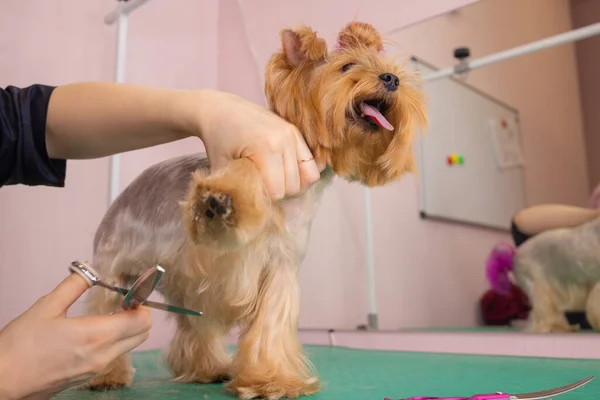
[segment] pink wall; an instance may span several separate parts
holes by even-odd
[[[600,35],[577,42],[575,46],[578,64],[579,80],[583,113],[587,153],[588,170],[590,187],[594,189],[600,182],[600,158],[598,154],[600,147],[600,114],[597,109],[600,102],[600,80],[597,75],[600,70]],[[577,28],[591,24],[600,22],[600,2],[593,0],[571,0],[571,14],[574,27]]]
[[[129,82],[183,88],[211,87],[231,91],[258,102],[263,102],[258,72],[278,43],[278,31],[283,25],[309,24],[331,41],[337,29],[354,17],[373,23],[385,33],[475,1],[471,0],[391,0],[334,2],[262,0],[244,1],[247,37],[238,3],[232,0],[179,0],[175,8],[171,2],[153,0],[131,17],[127,77]],[[415,179],[410,176],[393,185],[373,191],[378,295],[381,328],[388,329],[425,325],[469,325],[475,323],[475,301],[485,287],[480,268],[491,245],[502,236],[495,233],[436,223],[424,223],[418,219]],[[67,273],[66,266],[73,258],[90,258],[92,235],[106,207],[108,160],[70,162],[66,189],[11,187],[0,191],[1,222],[0,227],[0,326],[24,311],[35,299],[52,289]],[[0,19],[0,85],[24,85],[34,82],[57,84],[82,80],[113,80],[115,29],[102,24],[102,18],[115,4],[99,0],[80,2],[58,0],[46,5],[30,0],[7,3]],[[351,328],[366,321],[367,307],[362,194],[360,187],[339,181],[326,195],[313,229],[309,253],[301,273],[303,294],[301,327]],[[191,140],[123,155],[123,186],[150,163],[201,148],[200,142]],[[542,6],[535,17],[539,28],[532,28],[531,20],[523,19],[519,26],[529,26],[521,34],[544,35],[568,29],[558,9]],[[142,348],[161,346],[170,337],[170,326],[163,313],[157,312],[152,337]],[[545,184],[531,178],[530,200],[552,200],[554,195]],[[555,85],[557,80],[548,73],[535,78],[538,85]],[[574,187],[568,200],[581,201],[587,194],[584,188]],[[507,12],[515,22],[516,9],[530,10],[515,3]],[[539,61],[561,64],[557,57],[546,54]],[[558,139],[553,136],[549,144],[538,143],[552,151]],[[258,55],[259,67],[254,66],[250,43]],[[497,80],[516,76],[518,69],[512,68],[512,75],[498,75]],[[504,31],[501,23],[488,33],[495,33]],[[556,173],[554,164],[547,160],[545,167]],[[566,148],[577,148],[578,144],[565,143]],[[544,121],[543,129],[555,121]],[[512,40],[522,40],[515,32]],[[510,43],[500,42],[498,49]]]

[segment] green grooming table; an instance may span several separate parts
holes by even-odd
[[[370,400],[396,399],[412,396],[468,396],[478,393],[493,393],[499,391],[510,393],[532,392],[565,385],[593,375],[597,378],[578,390],[554,398],[554,400],[600,400],[600,360],[579,360],[441,354],[362,350],[325,346],[304,346],[315,365],[321,378],[327,385],[321,392],[306,399],[325,400]],[[159,351],[134,352],[134,366],[137,370],[133,386],[110,392],[93,392],[83,389],[70,389],[59,394],[55,399],[100,400],[127,399],[159,400],[172,399],[193,400],[204,400],[233,399],[231,395],[225,392],[221,384],[182,384],[170,382],[170,374],[159,362]]]
[[[457,333],[461,332],[462,333],[478,333],[476,332],[485,333],[516,333],[523,332],[523,329],[519,328],[509,327],[425,327],[421,328],[412,328],[404,329],[403,332],[443,332],[450,333],[452,332]],[[573,334],[586,335],[586,334],[597,335],[596,331],[583,329],[569,334]]]

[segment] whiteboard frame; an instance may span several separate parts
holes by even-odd
[[[502,232],[510,232],[510,227],[499,226],[482,222],[467,221],[462,219],[443,216],[432,213],[426,211],[426,203],[424,176],[426,175],[422,172],[424,168],[423,137],[428,133],[423,132],[423,135],[416,138],[414,152],[415,158],[417,161],[417,173],[418,179],[417,202],[419,209],[419,215],[422,220],[429,220],[443,222],[461,226],[467,226]],[[523,149],[523,136],[521,122],[521,115],[518,109],[479,89],[454,76],[449,76],[444,78],[450,80],[502,107],[515,114],[516,120],[519,125],[519,144]],[[419,64],[436,72],[442,70],[420,57],[413,55],[410,58],[410,64],[415,70],[420,71]],[[524,169],[527,165],[524,165],[520,168],[522,196],[522,202],[524,207],[528,205]],[[428,81],[423,81],[422,85],[428,83]]]

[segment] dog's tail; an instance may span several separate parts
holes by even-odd
[[[515,251],[514,247],[507,243],[501,243],[494,248],[488,257],[486,265],[486,274],[488,281],[495,292],[502,295],[506,295],[511,292],[512,284],[509,278],[509,273],[514,269],[514,259]]]

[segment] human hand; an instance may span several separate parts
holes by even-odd
[[[211,167],[217,169],[225,165],[229,160],[245,157],[251,159],[258,167],[268,192],[275,199],[297,195],[310,185],[318,181],[325,165],[317,165],[310,151],[298,129],[269,110],[232,94],[215,91],[199,91],[199,95],[203,97],[199,120],[201,136],[211,163]]]
[[[45,399],[71,386],[82,383],[101,372],[114,359],[138,346],[148,338],[151,325],[151,317],[148,309],[144,307],[116,313],[112,315],[96,315],[70,318],[66,317],[67,309],[89,288],[83,278],[76,274],[71,274],[51,292],[38,300],[31,308],[7,325],[0,333],[0,400],[31,399]]]

